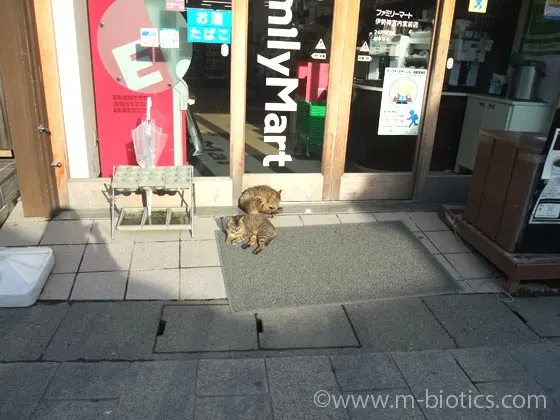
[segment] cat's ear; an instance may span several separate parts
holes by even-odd
[[[281,196],[282,190],[281,189],[277,191],[279,196],[280,194]]]

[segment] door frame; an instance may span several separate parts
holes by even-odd
[[[54,168],[50,165],[53,160],[53,153],[49,131],[39,131],[39,124],[49,128],[49,114],[47,110],[45,90],[37,25],[37,16],[33,0],[24,0],[18,1],[2,0],[1,4],[3,12],[0,16],[0,24],[5,30],[4,48],[0,49],[0,70],[3,78],[8,119],[16,163],[16,170],[23,207],[24,217],[35,217],[50,218],[60,207],[59,193]]]
[[[383,173],[357,174],[344,172],[348,134],[360,7],[360,0],[335,0],[332,36],[330,66],[325,130],[321,174],[273,174],[269,175],[245,174],[245,136],[247,65],[248,0],[233,0],[232,82],[231,87],[231,146],[230,173],[233,185],[233,203],[244,188],[265,182],[292,193],[285,201],[317,201],[388,199],[411,199],[419,197],[428,176],[439,112],[456,0],[437,0],[435,22],[431,48],[432,54],[429,61],[423,108],[424,116],[421,121],[412,171],[400,173]]]

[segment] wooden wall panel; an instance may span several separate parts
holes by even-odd
[[[233,0],[232,6],[233,14],[233,30],[231,50],[231,91],[230,108],[231,112],[230,149],[230,174],[233,184],[233,191],[232,204],[236,204],[239,197],[242,191],[242,183],[245,166],[245,141],[246,107],[247,62],[248,20],[249,9],[248,0]]]
[[[344,171],[352,92],[360,5],[360,0],[335,0],[334,17],[332,37],[337,42],[331,42],[331,53],[326,117],[326,121],[322,163],[322,172],[324,176],[323,195],[323,200],[339,200],[341,180]]]
[[[38,35],[42,74],[50,132],[50,137],[53,161],[62,163],[60,167],[55,169],[55,173],[58,195],[59,205],[65,208],[69,206],[68,188],[69,170],[64,121],[58,69],[58,63],[52,14],[52,5],[51,0],[34,0],[37,33]]]
[[[439,0],[436,17],[436,31],[431,50],[435,52],[431,57],[429,67],[429,78],[427,86],[423,120],[418,147],[418,158],[414,169],[415,177],[414,198],[421,197],[423,188],[430,171],[430,166],[439,113],[440,104],[444,81],[449,50],[455,6],[456,0]]]

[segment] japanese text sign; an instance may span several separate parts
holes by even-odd
[[[189,25],[187,29],[187,41],[193,43],[208,43],[227,44],[231,44],[231,28],[219,28],[213,27],[195,26]]]
[[[183,0],[166,0],[166,11],[170,11],[183,12],[185,11],[185,1]]]
[[[207,27],[224,28],[232,28],[232,11],[225,11],[201,9],[189,9],[187,11],[187,25],[191,25]]]
[[[232,12],[228,11],[197,9],[187,9],[187,38],[188,42],[197,43],[210,43],[231,44],[232,20]]]
[[[413,16],[410,12],[399,11],[389,10],[385,10],[377,9],[376,12],[377,17],[381,17],[392,18],[398,17],[402,19],[405,17],[410,20]]]

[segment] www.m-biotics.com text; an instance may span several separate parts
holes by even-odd
[[[499,397],[492,395],[484,395],[471,392],[456,394],[447,394],[442,391],[436,392],[425,391],[421,398],[417,398],[409,394],[356,394],[334,394],[320,389],[314,395],[314,403],[317,407],[324,408],[385,409],[409,409],[420,406],[426,409],[513,409],[520,410],[543,409],[547,409],[547,400],[545,395],[507,395]]]

